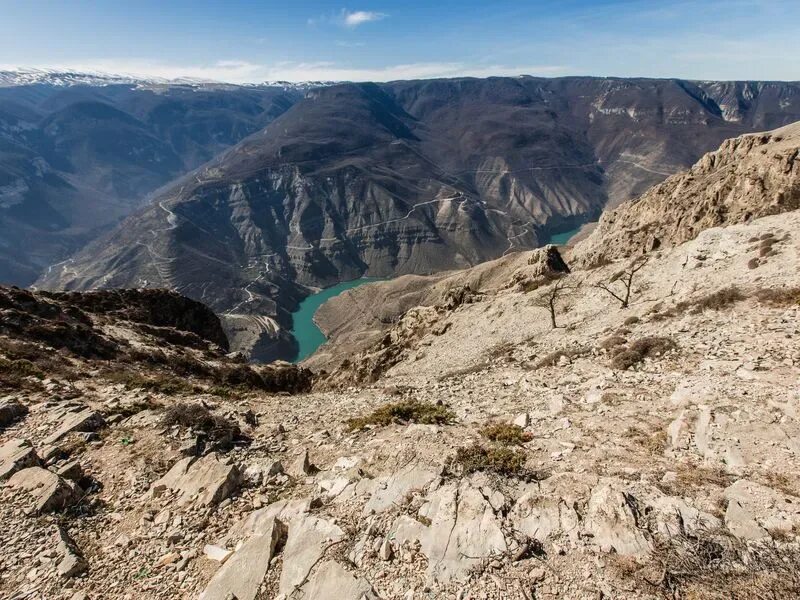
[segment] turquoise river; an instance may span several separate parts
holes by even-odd
[[[343,282],[323,290],[306,298],[300,302],[298,309],[292,314],[293,322],[293,334],[298,343],[299,350],[294,362],[300,362],[315,352],[327,339],[314,321],[314,316],[319,307],[327,301],[345,291],[373,281],[379,281],[375,278],[362,278],[354,280]],[[551,236],[548,243],[560,245],[564,244],[579,231],[580,227]]]

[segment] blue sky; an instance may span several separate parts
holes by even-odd
[[[547,76],[580,75],[674,77],[701,79],[767,79],[800,80],[800,0],[546,0],[477,2],[473,0],[408,0],[404,2],[287,2],[240,0],[213,2],[206,0],[117,1],[107,0],[0,0],[0,68],[27,67],[93,70],[174,78],[183,76],[234,82],[254,82],[268,80],[387,80],[425,77],[478,76],[527,74]]]

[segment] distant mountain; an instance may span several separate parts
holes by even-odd
[[[154,196],[153,202],[64,264],[52,269],[40,282],[42,286],[72,289],[100,287],[167,287],[203,301],[222,314],[233,345],[263,359],[292,355],[289,311],[309,289],[366,274],[383,277],[464,267],[546,242],[551,234],[597,217],[605,207],[613,207],[688,166],[726,139],[749,131],[769,129],[800,119],[800,84],[773,82],[699,82],[645,79],[520,77],[392,82],[387,84],[345,84],[315,89],[263,129]]]
[[[51,264],[61,261],[144,203],[147,195],[166,183],[200,165],[253,132],[258,131],[302,97],[302,91],[281,86],[235,86],[215,84],[182,84],[126,79],[113,76],[50,72],[4,72],[0,72],[0,282],[26,285],[31,283]]]

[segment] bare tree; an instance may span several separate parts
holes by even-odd
[[[631,262],[627,268],[614,274],[607,283],[598,283],[594,286],[604,291],[620,302],[622,309],[628,308],[630,300],[632,284],[635,274],[643,268],[648,261],[647,257],[642,256],[635,259]],[[617,289],[611,288],[616,283],[621,283],[621,288],[617,285]]]
[[[568,293],[573,291],[579,287],[579,282],[571,283],[565,274],[559,274],[554,277],[554,281],[545,292],[534,299],[532,305],[548,309],[552,328],[557,328],[556,314],[558,304],[561,298]]]

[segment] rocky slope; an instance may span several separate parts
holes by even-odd
[[[0,283],[29,285],[50,265],[63,260],[143,204],[147,194],[201,164],[263,126],[286,109],[304,92],[281,87],[243,87],[193,83],[179,84],[66,73],[26,72],[0,72]]]
[[[97,367],[126,368],[124,360],[96,363],[72,351],[62,355],[15,331],[0,331],[0,350],[20,376],[4,385],[0,439],[0,591],[12,598],[260,598],[343,598],[621,598],[626,599],[795,597],[800,591],[797,571],[800,483],[796,384],[798,376],[800,212],[793,211],[723,228],[706,229],[691,241],[654,253],[637,273],[627,310],[602,289],[625,262],[566,273],[552,248],[504,258],[472,281],[482,292],[468,295],[457,285],[431,310],[405,311],[425,318],[425,327],[395,326],[407,334],[387,339],[401,350],[374,383],[355,386],[333,376],[293,396],[200,375],[187,375],[182,387],[165,370],[159,386],[96,372]],[[101,335],[126,338],[132,348],[164,345],[111,310],[85,314]],[[226,371],[221,353],[193,334],[201,350],[174,342],[166,349]],[[3,306],[41,318],[33,304],[67,301],[11,290]],[[556,304],[556,330],[539,300],[560,283],[565,291]],[[81,366],[65,374],[43,361],[55,357]],[[146,352],[136,353],[138,377],[156,378],[142,369]],[[360,355],[336,371],[358,373]],[[181,330],[148,323],[164,338]],[[753,268],[747,267],[766,245],[771,251]]]
[[[747,135],[728,140],[716,151],[706,155],[688,171],[674,176],[654,187],[634,202],[630,202],[604,214],[589,240],[581,244],[576,257],[588,263],[650,252],[664,246],[673,246],[694,238],[703,230],[712,227],[745,222],[761,216],[800,209],[800,122],[770,132]]]
[[[540,246],[553,232],[597,216],[605,205],[616,205],[693,162],[728,136],[798,120],[796,84],[764,83],[721,84],[672,80],[572,78],[548,79],[521,77],[338,85],[312,91],[262,131],[163,191],[152,204],[39,280],[42,287],[74,289],[153,286],[170,288],[207,303],[221,314],[235,346],[262,360],[293,355],[289,311],[313,288],[365,275],[388,277],[471,266],[516,250]]]

